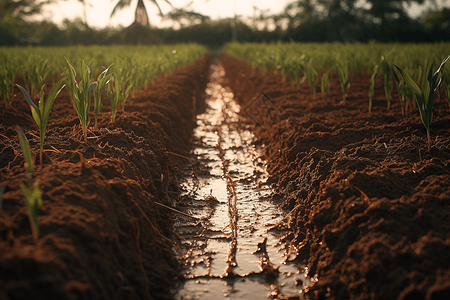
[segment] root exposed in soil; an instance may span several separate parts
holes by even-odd
[[[406,116],[402,116],[394,90],[392,107],[387,111],[381,78],[377,78],[372,113],[368,113],[368,90],[370,74],[363,72],[350,76],[351,85],[345,106],[341,104],[342,94],[337,75],[330,78],[330,90],[324,100],[319,94],[313,99],[310,87],[305,83],[296,88],[279,74],[264,73],[234,58],[223,55],[220,59],[225,68],[227,84],[232,90],[236,99],[243,107],[255,105],[262,108],[269,103],[269,114],[257,115],[255,108],[245,111],[248,121],[254,123],[254,131],[260,142],[265,145],[265,154],[271,179],[279,188],[278,192],[284,197],[284,206],[292,210],[289,225],[292,231],[292,243],[298,247],[298,259],[307,262],[310,274],[319,280],[306,291],[305,298],[313,299],[450,299],[450,109],[443,93],[440,100],[435,101],[434,116],[431,124],[432,140],[431,153],[427,147],[426,132],[415,109],[410,109]]]
[[[125,111],[118,111],[115,123],[111,123],[110,107],[105,103],[99,118],[98,129],[88,128],[88,142],[84,142],[78,118],[65,89],[53,105],[46,137],[43,162],[39,162],[39,136],[26,101],[17,90],[10,109],[0,108],[2,119],[0,126],[0,186],[5,186],[0,216],[0,299],[170,299],[170,288],[178,272],[178,265],[171,251],[173,212],[155,202],[172,207],[169,194],[178,189],[177,177],[178,167],[182,165],[188,152],[196,113],[202,108],[210,61],[206,56],[189,67],[176,71],[167,77],[161,76],[145,90],[135,93],[132,99],[127,100]],[[19,185],[25,181],[24,161],[15,126],[20,125],[30,142],[37,166],[43,163],[43,169],[34,171],[33,178],[39,179],[44,202],[39,211],[38,221],[40,232],[39,240],[35,243],[32,237],[26,209]]]

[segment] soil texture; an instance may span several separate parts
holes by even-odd
[[[243,108],[242,114],[254,127],[255,134],[265,150],[264,157],[267,161],[270,179],[284,200],[283,205],[292,212],[286,219],[291,230],[290,241],[298,250],[297,259],[305,261],[314,284],[304,291],[307,299],[450,299],[450,113],[449,104],[442,90],[439,98],[435,97],[434,114],[431,126],[431,151],[428,152],[426,132],[416,109],[411,104],[403,117],[395,89],[393,89],[391,108],[387,110],[381,75],[376,81],[372,112],[368,114],[368,93],[370,74],[364,71],[350,75],[350,84],[345,105],[341,103],[342,93],[337,74],[331,74],[329,91],[323,100],[318,81],[316,99],[306,81],[297,86],[279,74],[265,73],[229,56],[224,55],[219,58],[225,69],[225,79]]]
[[[191,66],[178,70],[167,76],[162,75],[153,83],[127,100],[124,111],[118,110],[115,123],[111,123],[110,107],[106,102],[99,116],[98,128],[93,128],[93,116],[86,143],[78,119],[66,89],[62,91],[54,104],[48,125],[45,143],[43,161],[39,161],[39,132],[31,117],[30,109],[17,87],[11,108],[0,107],[0,185],[5,187],[0,215],[0,299],[171,299],[170,289],[179,271],[179,266],[172,252],[173,212],[160,205],[172,206],[171,193],[178,191],[177,177],[190,148],[190,140],[195,123],[195,116],[202,108],[210,61],[209,57],[204,57]],[[19,186],[26,181],[24,161],[16,129],[18,124],[28,139],[35,160],[36,170],[32,173],[33,181],[39,179],[43,200],[37,219],[39,224],[39,239],[34,241],[23,196]]]

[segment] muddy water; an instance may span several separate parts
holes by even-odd
[[[197,127],[194,133],[196,144],[193,154],[190,174],[183,182],[185,193],[176,207],[191,217],[179,214],[177,218],[176,231],[182,240],[176,247],[179,258],[184,264],[184,278],[179,282],[175,299],[266,299],[296,297],[301,298],[301,290],[311,282],[304,276],[304,267],[291,262],[293,249],[288,249],[280,241],[285,233],[273,227],[282,220],[286,213],[281,210],[274,200],[272,189],[266,182],[267,178],[264,161],[260,159],[260,150],[254,146],[252,133],[241,125],[238,119],[240,108],[234,100],[232,93],[220,84],[224,71],[220,65],[213,65],[211,80],[206,90],[208,107],[205,112],[197,117]]]

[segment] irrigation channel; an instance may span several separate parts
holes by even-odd
[[[176,207],[189,216],[178,214],[175,229],[181,239],[175,249],[185,266],[183,276],[177,287],[175,299],[301,299],[301,290],[311,283],[305,276],[304,267],[291,261],[294,249],[288,249],[280,240],[287,233],[273,227],[283,219],[285,214],[274,201],[272,188],[266,182],[268,176],[265,169],[265,163],[260,157],[260,149],[254,145],[254,135],[239,122],[240,107],[233,98],[233,94],[220,84],[225,71],[219,64],[212,64],[211,79],[206,90],[208,107],[205,112],[197,117],[197,126],[194,133],[195,148],[192,153],[191,173],[187,176],[182,184],[185,191]]]

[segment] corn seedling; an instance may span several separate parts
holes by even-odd
[[[107,68],[98,76],[97,81],[97,85],[94,89],[94,125],[96,129],[97,127],[97,122],[98,114],[100,111],[103,105],[102,104],[102,100],[104,99],[106,91],[106,87],[111,80],[112,80],[112,74],[107,74],[108,71],[111,66]]]
[[[67,66],[67,71],[64,79],[68,90],[72,100],[75,106],[82,128],[85,140],[86,143],[87,139],[87,127],[90,122],[89,112],[92,98],[91,91],[97,86],[97,82],[91,82],[90,73],[90,68],[83,60],[82,65],[81,81],[77,84],[76,77],[76,72],[74,68],[64,56]]]
[[[29,147],[28,141],[22,131],[17,126],[17,131],[19,136],[21,147],[24,155],[26,172],[27,172],[26,177],[27,181],[26,184],[21,183],[20,186],[22,193],[24,197],[31,229],[34,240],[37,241],[39,234],[39,228],[37,218],[39,211],[39,209],[42,204],[42,195],[41,191],[39,187],[39,180],[36,180],[34,184],[32,184],[32,173],[34,169],[31,154]]]
[[[419,87],[423,85],[421,84],[422,80],[422,75],[423,71],[421,66],[417,67],[412,73],[409,73],[409,74],[413,80],[413,81],[418,83]],[[417,106],[416,101],[411,101],[412,98],[414,98],[414,92],[412,92],[412,90],[408,88],[409,93],[410,97],[407,98],[407,107],[409,103],[409,107],[410,106],[414,108]]]
[[[324,72],[321,78],[321,90],[322,98],[325,99],[329,86],[329,72]]]
[[[342,61],[338,61],[336,65],[338,72],[343,93],[343,99],[342,104],[344,104],[345,106],[347,92],[350,86],[349,75],[349,68],[348,63]]]
[[[13,65],[9,64],[5,61],[1,62],[6,64],[2,67],[0,67],[0,95],[3,95],[4,99],[5,106],[9,108],[11,101],[11,96],[13,93],[13,85],[15,78],[15,70],[13,69]]]
[[[407,90],[409,89],[405,84],[405,83],[398,70],[394,69],[392,73],[396,82],[397,93],[398,93],[401,110],[402,116],[406,115],[405,114],[405,98],[407,94]],[[404,72],[408,72],[406,68]]]
[[[372,73],[370,78],[369,95],[369,114],[371,113],[372,105],[372,101],[374,94],[375,79],[377,74],[379,65],[377,64],[375,64],[373,68]]]
[[[396,81],[398,82],[398,87],[397,85],[400,102],[402,105],[403,103],[402,111],[402,115],[404,112],[405,116],[408,112],[409,107],[415,106],[415,101],[411,101],[411,97],[412,98],[414,93],[413,92],[408,86],[405,82],[403,78],[396,68],[393,73],[396,77]],[[403,70],[409,74],[407,75],[411,75],[411,77],[414,81],[414,72],[411,72],[408,68]]]
[[[42,168],[43,162],[43,148],[45,137],[47,124],[49,119],[50,112],[54,101],[60,92],[64,87],[62,84],[62,79],[52,87],[52,89],[48,95],[46,101],[44,95],[44,89],[45,85],[41,86],[39,106],[36,105],[31,98],[26,89],[17,84],[17,86],[21,91],[25,97],[26,101],[30,105],[31,109],[32,116],[35,122],[39,129],[40,137],[40,165]]]
[[[314,100],[315,99],[316,91],[316,84],[318,77],[318,73],[314,66],[313,67],[312,59],[305,65],[305,69],[304,73],[312,90],[313,96]]]
[[[123,63],[122,66],[116,66],[114,74],[115,74],[114,78],[115,82],[114,83],[114,87],[119,90],[119,99],[122,107],[122,111],[126,110],[125,109],[125,103],[127,99],[130,95],[132,91],[133,85],[134,85],[132,80],[133,76],[133,70],[132,65],[130,60],[127,60],[126,63]]]
[[[298,85],[299,84],[301,71],[303,69],[305,56],[303,53],[302,55],[298,56],[287,57],[284,63],[284,68],[286,73],[288,73],[294,85]]]
[[[427,75],[427,80],[422,82],[422,88],[419,87],[409,75],[409,74],[399,67],[394,65],[401,75],[403,79],[410,89],[414,92],[414,96],[418,107],[422,122],[427,130],[428,148],[429,153],[431,149],[430,128],[430,124],[432,119],[433,111],[433,98],[435,90],[437,89],[442,79],[441,69],[450,57],[448,54],[444,59],[436,71],[432,74],[432,63],[427,64],[427,68],[424,70]]]
[[[128,98],[131,94],[133,88],[133,84],[130,82],[128,82],[121,97],[122,111],[125,111],[125,103]]]
[[[384,85],[385,95],[387,103],[387,107],[388,111],[390,109],[391,99],[392,84],[391,81],[391,72],[392,72],[391,68],[389,64],[384,57],[385,56],[382,56],[381,61],[381,69],[384,81]]]
[[[23,77],[25,85],[30,92],[32,99],[36,99],[40,96],[38,93],[39,90],[45,82],[49,74],[49,69],[48,67],[49,59],[44,59],[39,55],[30,55],[25,63],[23,73]]]
[[[112,115],[112,121],[114,124],[115,120],[116,110],[120,101],[120,93],[121,95],[120,85],[116,86],[115,87],[116,81],[114,80],[109,83],[108,92],[108,96],[110,103],[110,107]]]
[[[445,86],[445,90],[448,102],[449,108],[450,106],[450,68],[448,64],[444,70],[443,78],[442,79]]]

